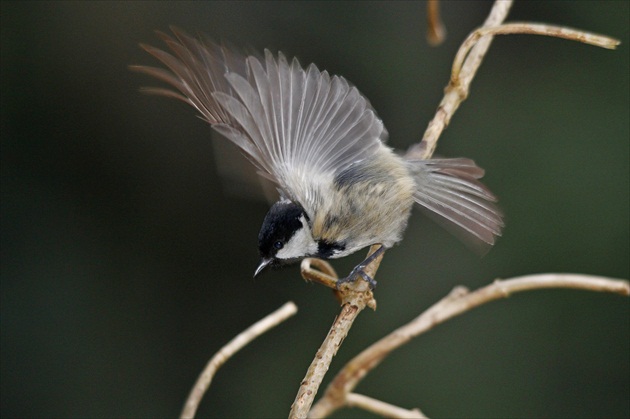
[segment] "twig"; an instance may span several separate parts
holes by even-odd
[[[306,418],[322,380],[333,358],[345,337],[353,322],[364,307],[364,305],[347,303],[343,305],[341,312],[334,322],[326,338],[322,344],[308,369],[305,377],[301,383],[299,391],[292,405],[289,418]]]
[[[340,313],[335,320],[307,371],[306,375],[302,381],[289,415],[290,418],[305,418],[308,413],[326,372],[335,354],[348,333],[354,321],[358,315],[366,306],[375,308],[375,303],[372,292],[366,282],[361,280],[357,280],[351,283],[344,283],[339,287],[343,305]],[[306,279],[319,281],[321,273],[312,273],[303,268],[310,268],[311,259],[307,262],[302,264],[302,274]],[[365,268],[365,273],[373,278],[382,259],[382,255]],[[328,262],[318,261],[318,266],[323,266],[328,269]],[[371,246],[369,255],[378,249],[379,245]],[[334,271],[331,267],[329,273]],[[329,282],[326,279],[323,283]]]
[[[217,370],[233,355],[257,337],[286,320],[297,312],[297,306],[292,302],[288,302],[278,309],[264,318],[254,324],[238,335],[216,353],[208,363],[194,385],[185,404],[180,418],[193,418],[203,397],[209,386]]]
[[[440,16],[439,4],[439,0],[428,0],[427,5],[427,35],[426,35],[428,43],[432,46],[438,46],[445,40],[446,34],[446,30]]]
[[[470,84],[490,45],[493,37],[489,35],[478,40],[466,58],[459,76],[459,82],[456,89],[451,83],[446,87],[444,96],[437,109],[434,117],[428,126],[420,143],[410,147],[407,154],[422,159],[430,158],[435,150],[439,137],[448,124],[453,115],[468,94]],[[506,18],[512,5],[512,0],[496,0],[482,27],[492,27],[500,25]]]
[[[435,150],[439,137],[448,124],[454,113],[469,94],[469,87],[480,65],[494,35],[519,34],[529,34],[551,36],[580,42],[608,49],[614,49],[620,44],[619,40],[606,36],[569,28],[543,24],[520,22],[502,24],[511,6],[511,0],[498,0],[494,5],[492,10],[484,25],[471,33],[461,46],[457,53],[453,64],[450,82],[445,91],[445,95],[436,112],[434,119],[430,122],[420,143],[410,147],[408,154],[423,159],[430,158]]]
[[[539,35],[555,37],[576,41],[591,45],[608,49],[614,49],[620,44],[619,40],[606,36],[569,28],[550,25],[524,22],[515,22],[492,27],[481,27],[471,33],[461,46],[457,53],[453,64],[451,78],[451,84],[459,84],[460,74],[464,61],[470,50],[482,37],[490,35],[497,35],[520,34]]]
[[[354,393],[349,393],[346,398],[346,403],[348,407],[357,407],[380,415],[389,418],[407,418],[426,419],[425,415],[417,409],[409,410],[405,409],[362,395]]]
[[[346,364],[330,384],[324,395],[313,407],[310,413],[312,417],[325,417],[347,403],[347,395],[354,390],[363,377],[396,349],[415,337],[456,316],[488,302],[507,297],[518,292],[551,288],[571,288],[592,291],[617,293],[626,296],[630,295],[630,285],[628,281],[576,274],[543,274],[524,276],[506,280],[499,280],[470,294],[464,287],[457,287],[452,292],[409,323],[401,327],[370,346]]]
[[[315,258],[307,258],[302,261],[300,267],[301,273],[304,279],[310,282],[316,282],[333,289],[336,289],[338,276],[333,267],[327,262],[323,260]]]

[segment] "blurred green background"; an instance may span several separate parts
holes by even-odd
[[[425,41],[425,2],[1,2],[1,417],[169,417],[177,415],[195,378],[211,355],[238,332],[290,299],[301,309],[297,316],[248,346],[221,369],[199,411],[202,417],[286,416],[307,367],[339,308],[328,290],[302,282],[296,266],[271,273],[254,282],[250,277],[257,262],[256,237],[268,205],[226,195],[217,174],[210,129],[183,104],[138,93],[139,86],[156,85],[149,77],[127,71],[128,64],[156,64],[137,44],[161,45],[152,31],[173,24],[239,45],[280,50],[351,80],[370,100],[389,129],[391,145],[402,150],[419,140],[441,97],[454,55],[463,38],[486,18],[491,2],[443,2],[442,10],[449,37],[443,46],[431,49]],[[497,37],[465,102],[442,137],[437,151],[441,156],[469,156],[488,171],[484,182],[498,195],[507,220],[504,236],[490,253],[481,259],[418,213],[413,216],[402,244],[387,254],[378,276],[378,311],[362,313],[332,365],[325,384],[342,365],[370,343],[408,321],[460,284],[475,289],[495,279],[540,272],[575,272],[629,278],[629,1],[553,2],[517,1],[509,20],[541,21],[585,29],[621,38],[620,48],[610,51],[563,40],[532,36]],[[418,407],[431,417],[629,417],[630,301],[620,296],[569,290],[551,290],[521,294],[480,308],[441,326],[403,347],[368,376],[356,391],[405,407]],[[363,256],[359,254],[333,263],[340,272],[348,272]],[[343,410],[337,416],[367,416],[363,411]]]

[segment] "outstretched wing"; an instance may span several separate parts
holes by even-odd
[[[310,198],[303,189],[297,186],[301,180],[312,180],[313,174],[324,177],[332,176],[340,170],[373,154],[386,136],[386,131],[367,100],[343,78],[319,71],[313,63],[304,70],[295,58],[289,63],[283,54],[279,53],[276,59],[267,49],[263,57],[244,56],[233,50],[206,40],[197,40],[172,27],[175,38],[159,33],[174,55],[153,47],[142,45],[144,49],[164,63],[171,70],[136,65],[131,68],[158,78],[174,87],[178,92],[166,89],[147,89],[151,92],[176,98],[193,106],[214,129],[239,146],[257,168],[260,174],[278,185],[286,197],[307,205]]]

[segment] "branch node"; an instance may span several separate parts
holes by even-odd
[[[459,285],[455,287],[451,290],[451,291],[447,296],[446,298],[451,299],[461,298],[462,297],[470,293],[470,291],[467,287]]]
[[[496,286],[498,291],[502,294],[502,298],[506,298],[510,297],[511,294],[508,288],[503,286],[503,281],[501,278],[497,278],[491,283],[495,286]]]

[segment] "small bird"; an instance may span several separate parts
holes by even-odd
[[[417,159],[411,152],[402,157],[384,144],[389,134],[368,100],[344,78],[320,71],[313,63],[304,69],[295,57],[290,62],[281,52],[275,56],[266,49],[263,56],[245,55],[230,47],[190,36],[176,28],[171,28],[175,37],[157,32],[173,54],[141,43],[142,48],[162,62],[168,69],[144,66],[131,66],[132,70],[145,73],[167,83],[175,89],[151,88],[148,92],[175,98],[191,105],[213,129],[238,146],[256,168],[259,175],[275,184],[281,197],[265,216],[258,238],[261,259],[254,276],[270,266],[281,266],[308,257],[331,259],[343,257],[377,243],[380,248],[355,268],[343,281],[353,281],[362,276],[373,287],[376,282],[362,271],[374,258],[401,241],[414,203],[454,227],[478,245],[493,245],[504,224],[494,196],[479,180],[485,172],[472,161],[464,158],[442,159]]]

